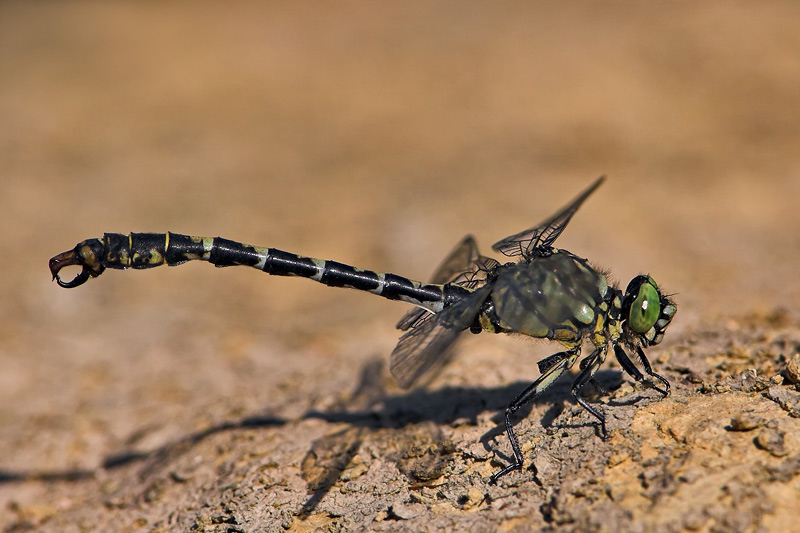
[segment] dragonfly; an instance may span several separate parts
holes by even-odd
[[[524,459],[511,417],[522,407],[538,397],[573,367],[581,355],[584,345],[591,348],[581,360],[571,393],[577,403],[596,419],[602,439],[608,438],[604,413],[581,397],[588,383],[602,393],[606,391],[594,378],[611,348],[622,369],[636,381],[645,380],[665,397],[671,392],[668,380],[654,372],[643,349],[659,344],[678,309],[676,303],[646,274],[636,275],[622,292],[609,278],[607,273],[568,251],[553,246],[583,202],[605,181],[602,175],[567,205],[540,224],[500,240],[492,246],[493,250],[513,260],[503,263],[480,254],[475,239],[469,234],[454,248],[427,283],[397,275],[358,268],[340,262],[312,258],[276,249],[249,245],[218,237],[200,237],[171,233],[105,233],[103,237],[84,240],[70,250],[54,256],[48,263],[54,280],[63,288],[74,288],[110,269],[146,269],[166,264],[172,266],[195,260],[210,262],[218,267],[247,265],[272,275],[305,277],[329,286],[351,288],[416,305],[396,325],[403,333],[390,357],[390,371],[401,387],[408,389],[446,362],[455,342],[464,331],[519,334],[559,342],[564,349],[537,362],[539,377],[517,395],[505,409],[504,422],[514,459],[489,478],[492,484],[510,472],[523,469]],[[81,271],[70,280],[61,279],[60,271],[67,266],[79,266]],[[643,371],[632,361],[637,360]]]

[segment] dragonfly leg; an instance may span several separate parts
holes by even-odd
[[[665,385],[663,389],[655,385],[652,386],[661,393],[665,397],[669,395],[670,391],[670,384],[665,378],[654,372],[648,360],[641,347],[637,347],[637,356],[648,375],[660,381]],[[644,378],[643,374],[636,368],[621,346],[614,345],[615,356],[625,371],[637,381],[642,381]]]
[[[595,389],[600,396],[605,396],[610,392],[593,377],[589,380],[589,382]]]
[[[581,397],[581,393],[586,384],[594,381],[594,375],[605,360],[607,347],[603,346],[598,348],[588,357],[581,362],[581,366],[582,370],[572,387],[572,394],[578,403],[592,415],[599,420],[603,440],[609,438],[606,428],[605,417],[603,413],[588,403]]]
[[[662,393],[664,397],[668,396],[670,392],[670,385],[668,381],[663,377],[653,371],[651,366],[644,352],[641,347],[637,347],[637,354],[644,368],[646,373],[652,377],[657,379],[665,385],[663,390],[657,386],[653,385],[655,389]]]
[[[608,394],[608,390],[603,386],[592,376],[589,380],[589,382],[602,397]],[[588,357],[583,359],[580,363],[580,370],[583,370],[591,363],[592,357],[591,355]]]
[[[512,423],[511,416],[523,406],[531,401],[549,387],[566,371],[574,365],[580,351],[580,345],[570,350],[549,356],[547,360],[546,371],[511,402],[505,410],[505,420],[506,430],[514,455],[514,462],[491,476],[489,483],[494,484],[501,477],[514,470],[521,470],[524,460]]]

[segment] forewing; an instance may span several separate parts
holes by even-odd
[[[508,237],[499,241],[492,246],[493,249],[507,256],[516,256],[521,255],[526,258],[533,256],[537,250],[545,250],[551,247],[555,241],[560,235],[572,217],[589,195],[597,189],[604,180],[606,176],[601,176],[568,205],[556,214],[539,225]]]
[[[474,321],[491,290],[491,284],[483,286],[461,300],[451,305],[436,315],[428,313],[401,337],[390,358],[390,369],[392,374],[403,388],[409,388],[423,375],[433,368],[445,362],[447,354],[460,333],[469,327]]]

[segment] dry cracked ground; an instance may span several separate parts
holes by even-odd
[[[800,92],[800,10],[795,2],[498,4],[456,2],[379,4],[10,2],[0,3],[0,526],[3,531],[341,531],[345,530],[592,531],[796,531],[800,508],[800,276]],[[538,374],[536,361],[561,349],[553,343],[491,334],[466,335],[452,361],[424,387],[402,391],[386,369],[404,304],[297,279],[271,278],[245,268],[216,270],[202,263],[137,272],[111,271],[75,290],[62,290],[49,280],[48,258],[103,232],[164,231],[226,237],[425,280],[454,243],[470,232],[487,253],[491,242],[543,220],[602,173],[609,177],[575,217],[558,244],[608,270],[624,286],[636,273],[650,273],[677,300],[680,309],[662,344],[648,351],[655,369],[673,384],[667,399],[608,362],[597,376],[607,395],[587,391],[587,399],[606,413],[611,439],[601,440],[591,418],[571,399],[569,375],[514,417],[526,466],[490,486],[486,479],[510,460],[501,411]]]

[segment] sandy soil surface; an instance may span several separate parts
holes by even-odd
[[[800,510],[800,395],[786,366],[800,349],[800,209],[800,9],[796,2],[649,5],[540,3],[493,6],[460,2],[353,4],[18,2],[0,3],[0,528],[6,531],[98,531],[415,530],[790,531]],[[610,271],[622,284],[641,271],[652,274],[678,301],[679,311],[662,344],[649,352],[655,368],[672,382],[673,394],[666,399],[607,364],[598,376],[611,393],[601,399],[613,438],[602,442],[587,414],[570,398],[568,378],[519,414],[517,424],[527,468],[489,487],[487,477],[507,462],[511,447],[502,432],[502,409],[538,374],[536,361],[560,348],[552,343],[484,334],[463,340],[456,358],[425,388],[403,392],[386,370],[404,304],[296,279],[270,278],[246,268],[218,270],[199,263],[140,272],[110,272],[76,290],[63,290],[50,281],[46,260],[83,239],[109,232],[166,231],[225,237],[424,279],[462,236],[471,232],[482,246],[541,221],[602,173],[610,177],[576,216],[558,244]]]

